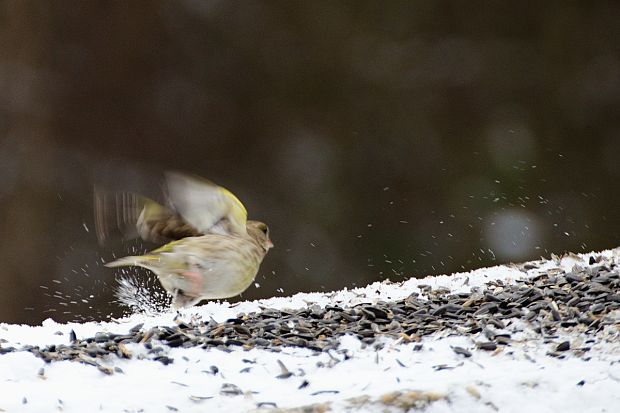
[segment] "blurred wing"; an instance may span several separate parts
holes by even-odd
[[[129,192],[119,192],[113,193],[99,190],[95,188],[94,197],[96,234],[101,245],[113,236],[129,239],[140,237],[146,241],[157,243],[165,242],[191,236],[202,235],[199,231],[185,221],[173,211],[148,198]]]
[[[172,207],[176,211],[189,223],[203,233],[238,234],[246,234],[247,211],[238,198],[228,190],[204,179],[175,172],[166,172],[166,179],[169,201]]]

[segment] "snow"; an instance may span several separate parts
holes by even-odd
[[[316,411],[380,412],[424,408],[426,412],[558,412],[616,412],[620,403],[620,341],[597,340],[585,358],[568,355],[564,360],[546,355],[560,341],[582,342],[588,337],[567,335],[546,343],[536,334],[525,329],[524,335],[509,347],[492,352],[477,350],[472,336],[442,332],[423,338],[419,344],[384,338],[378,345],[364,346],[356,337],[346,336],[341,339],[339,350],[317,354],[305,349],[282,347],[281,352],[233,347],[227,352],[214,348],[171,348],[165,353],[175,361],[168,365],[151,360],[108,358],[102,363],[118,370],[110,376],[92,366],[69,361],[46,363],[25,350],[0,355],[0,411],[14,412],[85,411],[116,412],[191,412],[220,411],[225,412],[270,411],[274,408],[289,409],[312,405]],[[524,272],[515,266],[501,266],[465,273],[408,280],[402,283],[375,283],[363,288],[325,293],[306,293],[236,304],[211,302],[182,312],[182,318],[197,316],[223,321],[242,312],[260,311],[262,307],[295,309],[311,305],[348,304],[405,298],[425,285],[461,292],[494,280],[509,282],[557,267],[569,270],[575,263],[586,267],[589,254],[539,262],[541,267]],[[149,326],[174,324],[175,313],[169,312],[152,316],[136,315],[110,322],[61,324],[49,319],[38,326],[0,324],[1,347],[30,345],[69,344],[69,332],[73,329],[78,337],[89,337],[100,331],[122,334],[138,323]],[[135,355],[146,351],[142,345],[132,344],[127,347]],[[454,347],[467,348],[473,355],[468,357],[455,353]],[[610,250],[597,254],[614,260],[619,252]],[[286,375],[280,363],[292,374]],[[224,388],[233,394],[221,394]]]

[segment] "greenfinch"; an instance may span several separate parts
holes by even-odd
[[[172,303],[173,308],[189,307],[204,299],[221,299],[239,295],[251,285],[268,250],[273,247],[267,224],[247,219],[247,211],[238,198],[228,190],[204,179],[175,172],[167,172],[166,176],[166,206],[134,193],[111,193],[95,190],[95,225],[99,241],[103,242],[114,232],[120,233],[124,238],[140,237],[148,241],[166,244],[144,255],[124,257],[108,263],[107,267],[137,266],[145,268],[155,273],[164,289],[173,296]]]

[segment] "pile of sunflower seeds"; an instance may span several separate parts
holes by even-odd
[[[620,321],[620,273],[615,263],[593,255],[588,266],[575,266],[569,273],[557,267],[510,283],[494,281],[481,288],[472,288],[470,292],[454,294],[446,289],[433,289],[427,286],[420,286],[421,294],[415,293],[400,301],[381,301],[348,307],[335,305],[323,307],[316,305],[296,310],[282,310],[266,308],[259,312],[241,313],[235,318],[222,322],[194,319],[188,322],[177,319],[176,325],[145,329],[142,325],[136,325],[126,334],[98,333],[93,337],[79,339],[71,332],[71,345],[27,346],[21,349],[32,353],[48,362],[59,360],[72,360],[94,365],[105,373],[112,374],[114,370],[103,365],[98,361],[114,355],[123,358],[133,358],[132,352],[127,348],[127,343],[140,343],[146,348],[146,357],[168,364],[174,361],[166,354],[169,347],[188,347],[217,348],[228,352],[234,345],[245,349],[258,348],[280,351],[282,346],[296,346],[319,352],[338,349],[339,337],[347,334],[356,336],[366,345],[381,345],[375,341],[380,337],[390,337],[407,342],[418,341],[425,336],[439,332],[473,335],[479,349],[490,351],[511,346],[515,335],[527,327],[542,338],[551,342],[559,337],[558,332],[585,334],[588,338],[583,346],[574,350],[568,341],[560,341],[549,355],[563,358],[569,350],[586,354],[590,344],[602,339],[599,333],[615,328],[616,338]],[[538,263],[529,263],[519,267],[523,271],[536,270]],[[455,347],[465,357],[472,356],[468,350]],[[0,347],[0,354],[19,350]]]

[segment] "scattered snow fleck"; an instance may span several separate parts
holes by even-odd
[[[161,290],[156,290],[154,286],[157,281],[154,281],[152,277],[148,277],[129,275],[123,275],[117,279],[118,286],[115,291],[115,296],[119,303],[128,308],[134,313],[150,315],[158,314],[168,309],[171,300],[170,296]]]

